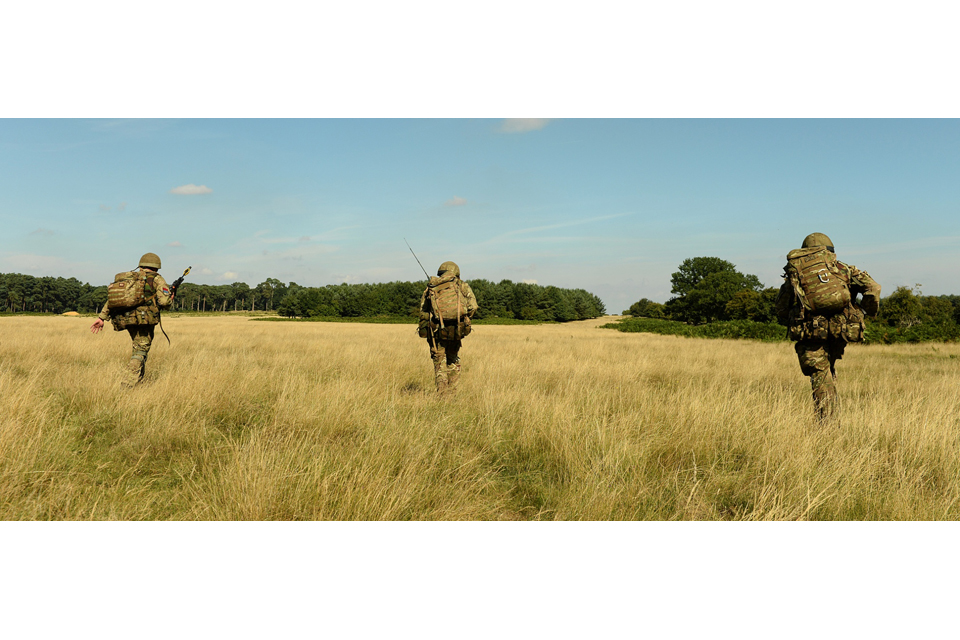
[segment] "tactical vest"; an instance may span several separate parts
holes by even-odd
[[[117,273],[114,282],[108,285],[108,299],[107,303],[110,319],[116,331],[120,331],[132,325],[156,325],[159,321],[159,308],[156,302],[156,289],[154,283],[157,273],[150,271],[141,270]]]

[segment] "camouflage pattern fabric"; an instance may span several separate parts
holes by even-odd
[[[98,316],[102,320],[110,320],[116,331],[127,330],[132,340],[132,356],[125,367],[121,385],[126,388],[131,388],[140,383],[144,375],[147,356],[153,340],[154,329],[160,318],[160,311],[171,306],[173,298],[173,293],[168,284],[161,275],[157,274],[152,279],[152,299],[147,303],[127,312],[111,314],[108,307],[109,301],[105,303]]]
[[[455,393],[459,382],[461,371],[461,364],[459,353],[462,344],[461,340],[430,340],[430,347],[431,358],[434,365],[435,379],[437,392],[441,394],[448,393]]]
[[[116,331],[122,331],[130,326],[137,325],[152,326],[158,324],[160,311],[169,308],[172,303],[173,293],[168,283],[157,273],[152,279],[150,290],[151,299],[147,303],[129,311],[111,314],[109,308],[109,300],[105,302],[98,316],[101,320],[111,320]]]
[[[466,310],[463,322],[441,329],[432,312],[429,288],[425,289],[420,301],[418,335],[427,339],[434,367],[437,390],[440,394],[456,391],[461,372],[461,363],[459,352],[462,344],[461,338],[469,334],[471,329],[469,320],[479,309],[474,292],[466,282],[458,280],[461,296],[461,302]]]
[[[795,348],[803,375],[810,377],[813,400],[818,419],[824,424],[833,424],[838,422],[840,411],[840,401],[836,384],[837,379],[835,365],[837,360],[841,359],[847,342],[842,339],[832,339],[828,340],[803,340],[796,343]]]
[[[786,274],[776,300],[775,308],[779,323],[787,326],[789,339],[796,341],[795,348],[803,375],[810,377],[815,410],[821,423],[839,424],[840,402],[837,388],[836,361],[842,358],[846,343],[863,342],[864,316],[875,316],[879,309],[880,285],[865,272],[836,260],[836,265],[844,280],[849,283],[850,301],[838,314],[818,315],[806,308],[797,295],[795,288]]]
[[[467,282],[458,279],[461,298],[461,303],[463,307],[465,316],[472,318],[479,308],[475,295]],[[433,316],[432,301],[430,297],[430,287],[428,286],[422,294],[419,308],[422,319],[425,315],[429,316]]]
[[[127,328],[132,340],[132,355],[127,364],[121,385],[125,388],[132,388],[142,381],[145,371],[145,365],[154,335],[154,326],[135,325]]]
[[[791,282],[799,299],[806,310],[816,314],[828,315],[840,312],[851,303],[851,293],[849,287],[849,269],[841,269],[834,254],[823,247],[810,248],[793,250],[787,255],[788,263],[784,270]]]

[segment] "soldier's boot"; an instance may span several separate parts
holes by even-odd
[[[144,375],[145,367],[146,354],[138,353],[136,351],[128,362],[124,372],[124,376],[121,382],[121,387],[125,389],[130,389],[139,384],[142,380]]]
[[[455,363],[447,365],[447,370],[448,392],[451,393],[455,393],[459,382],[461,371],[461,367],[459,360]]]

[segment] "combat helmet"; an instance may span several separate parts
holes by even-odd
[[[151,253],[145,253],[141,258],[139,262],[139,267],[151,267],[159,270],[161,267],[161,262],[160,258],[157,254]]]
[[[451,261],[447,261],[440,265],[437,274],[439,276],[443,276],[449,273],[457,277],[461,276],[460,275],[460,270],[457,264]]]
[[[822,233],[811,233],[803,240],[802,248],[807,248],[820,246],[824,246],[831,252],[835,252],[833,243],[827,235]]]

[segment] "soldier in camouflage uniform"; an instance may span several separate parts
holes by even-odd
[[[789,276],[790,264],[785,267],[785,280],[777,296],[775,306],[780,324],[787,326],[790,339],[796,341],[795,348],[803,374],[810,377],[814,404],[820,422],[838,424],[839,416],[839,398],[836,386],[836,361],[841,359],[847,342],[863,342],[864,314],[874,318],[879,309],[880,285],[865,272],[836,260],[836,272],[825,272],[815,283],[820,282],[828,283],[835,275],[848,285],[849,299],[842,311],[826,315],[813,313],[801,300],[796,286]],[[825,248],[831,254],[835,253],[833,243],[824,233],[812,233],[803,240],[803,249]],[[788,258],[801,251],[796,250],[789,253]],[[863,295],[857,302],[857,294]]]
[[[147,357],[154,335],[154,329],[160,318],[160,310],[169,308],[173,302],[174,291],[158,272],[161,266],[160,257],[153,253],[147,253],[142,256],[139,263],[140,270],[147,273],[143,296],[147,299],[147,303],[122,313],[112,312],[108,309],[109,301],[105,303],[97,319],[91,327],[91,332],[97,334],[103,328],[105,320],[110,319],[116,331],[127,330],[132,340],[132,355],[127,364],[124,377],[120,385],[126,388],[133,388],[143,379]]]
[[[459,355],[462,338],[469,334],[471,330],[470,320],[479,308],[474,294],[468,284],[460,279],[460,269],[454,262],[448,261],[443,263],[438,270],[438,278],[431,278],[431,285],[453,278],[459,288],[463,309],[463,315],[459,322],[445,319],[442,327],[432,302],[436,298],[431,295],[431,286],[424,290],[420,304],[419,336],[427,338],[434,366],[436,386],[438,393],[455,393],[461,373],[461,361]]]

